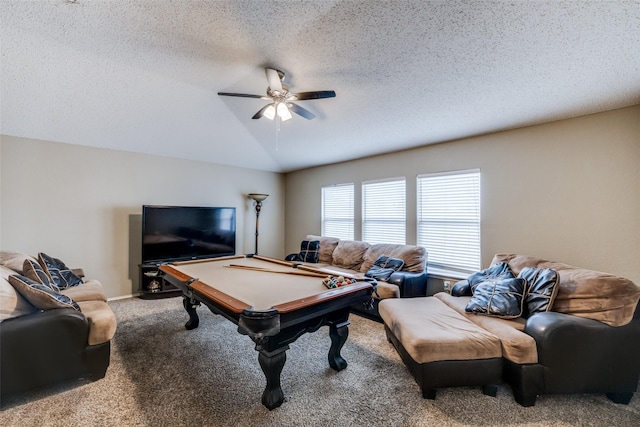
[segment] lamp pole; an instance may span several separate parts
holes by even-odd
[[[255,255],[258,255],[258,247],[259,225],[259,217],[262,206],[262,202],[269,196],[266,194],[262,194],[252,193],[247,195],[250,199],[254,200],[255,204],[256,218],[255,242]]]

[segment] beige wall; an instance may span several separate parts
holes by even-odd
[[[138,291],[137,264],[140,258],[141,206],[145,204],[227,206],[236,207],[237,221],[237,254],[254,252],[255,226],[255,210],[245,194],[257,192],[270,194],[260,214],[260,254],[278,257],[284,256],[284,182],[282,174],[182,160],[84,147],[67,144],[2,136],[0,140],[0,232],[0,249],[36,254],[41,251],[58,258],[73,267],[82,267],[87,275],[102,281],[108,297],[126,296]]]
[[[415,243],[416,235],[416,175],[424,173],[480,168],[482,187],[482,259],[485,267],[496,252],[510,252],[528,254],[624,276],[640,284],[640,105],[634,107],[425,147],[408,151],[290,173],[286,175],[286,252],[297,252],[300,241],[307,233],[320,233],[321,186],[354,181],[356,189],[356,213],[360,212],[360,186],[363,181],[388,177],[406,176],[407,182],[407,243]],[[360,239],[359,226],[356,222],[356,239]]]

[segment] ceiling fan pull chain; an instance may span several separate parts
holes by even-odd
[[[279,141],[280,123],[280,118],[277,114],[275,118],[276,124],[276,146],[275,150],[278,151],[279,149]]]

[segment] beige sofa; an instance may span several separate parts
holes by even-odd
[[[16,276],[26,274],[23,268],[27,259],[37,262],[36,258],[19,253],[0,252],[0,333],[1,393],[3,398],[20,392],[48,386],[63,381],[85,378],[96,380],[104,377],[110,360],[110,342],[116,331],[116,319],[107,302],[101,283],[96,280],[83,280],[82,284],[64,289],[59,292],[72,300],[63,299],[59,301],[39,290],[20,289],[28,295],[20,294],[10,282],[10,275],[14,284]],[[83,276],[82,270],[73,270],[77,276]],[[73,307],[73,302],[77,304],[78,310]]]
[[[303,263],[328,274],[336,276],[343,275],[364,279],[367,272],[381,255],[403,260],[404,264],[400,271],[394,272],[386,281],[378,280],[376,291],[373,295],[374,299],[374,307],[370,311],[360,306],[354,306],[353,310],[359,314],[379,320],[378,305],[380,300],[390,298],[400,298],[425,296],[427,287],[427,252],[423,247],[410,245],[396,244],[372,244],[362,241],[341,240],[336,238],[313,235],[306,235],[305,241],[320,241],[318,263]]]
[[[549,308],[526,317],[504,318],[470,313],[466,309],[472,298],[469,284],[462,281],[455,285],[451,294],[442,292],[430,297],[407,300],[389,300],[381,302],[379,309],[388,336],[421,386],[424,397],[435,398],[435,390],[441,387],[482,385],[487,394],[495,394],[495,383],[505,381],[510,384],[516,400],[523,406],[533,406],[537,395],[564,393],[604,393],[616,403],[628,403],[637,388],[640,372],[640,287],[625,278],[532,257],[514,254],[496,254],[491,265],[506,262],[514,275],[519,275],[524,268],[551,269],[557,272],[557,293]]]

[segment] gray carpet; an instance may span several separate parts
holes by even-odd
[[[349,365],[344,371],[336,372],[329,368],[326,358],[330,343],[327,327],[298,339],[288,352],[282,378],[286,401],[280,408],[269,411],[259,403],[265,380],[257,361],[257,354],[250,339],[237,333],[235,325],[221,317],[212,315],[206,308],[199,308],[201,320],[199,329],[188,331],[183,327],[187,317],[178,298],[151,301],[132,299],[110,303],[118,319],[118,330],[113,342],[111,364],[105,378],[96,382],[78,382],[4,401],[0,415],[0,426],[11,426],[272,426],[640,426],[640,396],[636,395],[629,405],[615,405],[603,395],[571,395],[541,396],[534,407],[524,408],[514,402],[509,386],[501,385],[496,398],[484,396],[479,388],[454,388],[439,390],[436,401],[422,399],[419,389],[393,348],[386,340],[382,325],[353,315],[349,338],[342,352]]]

